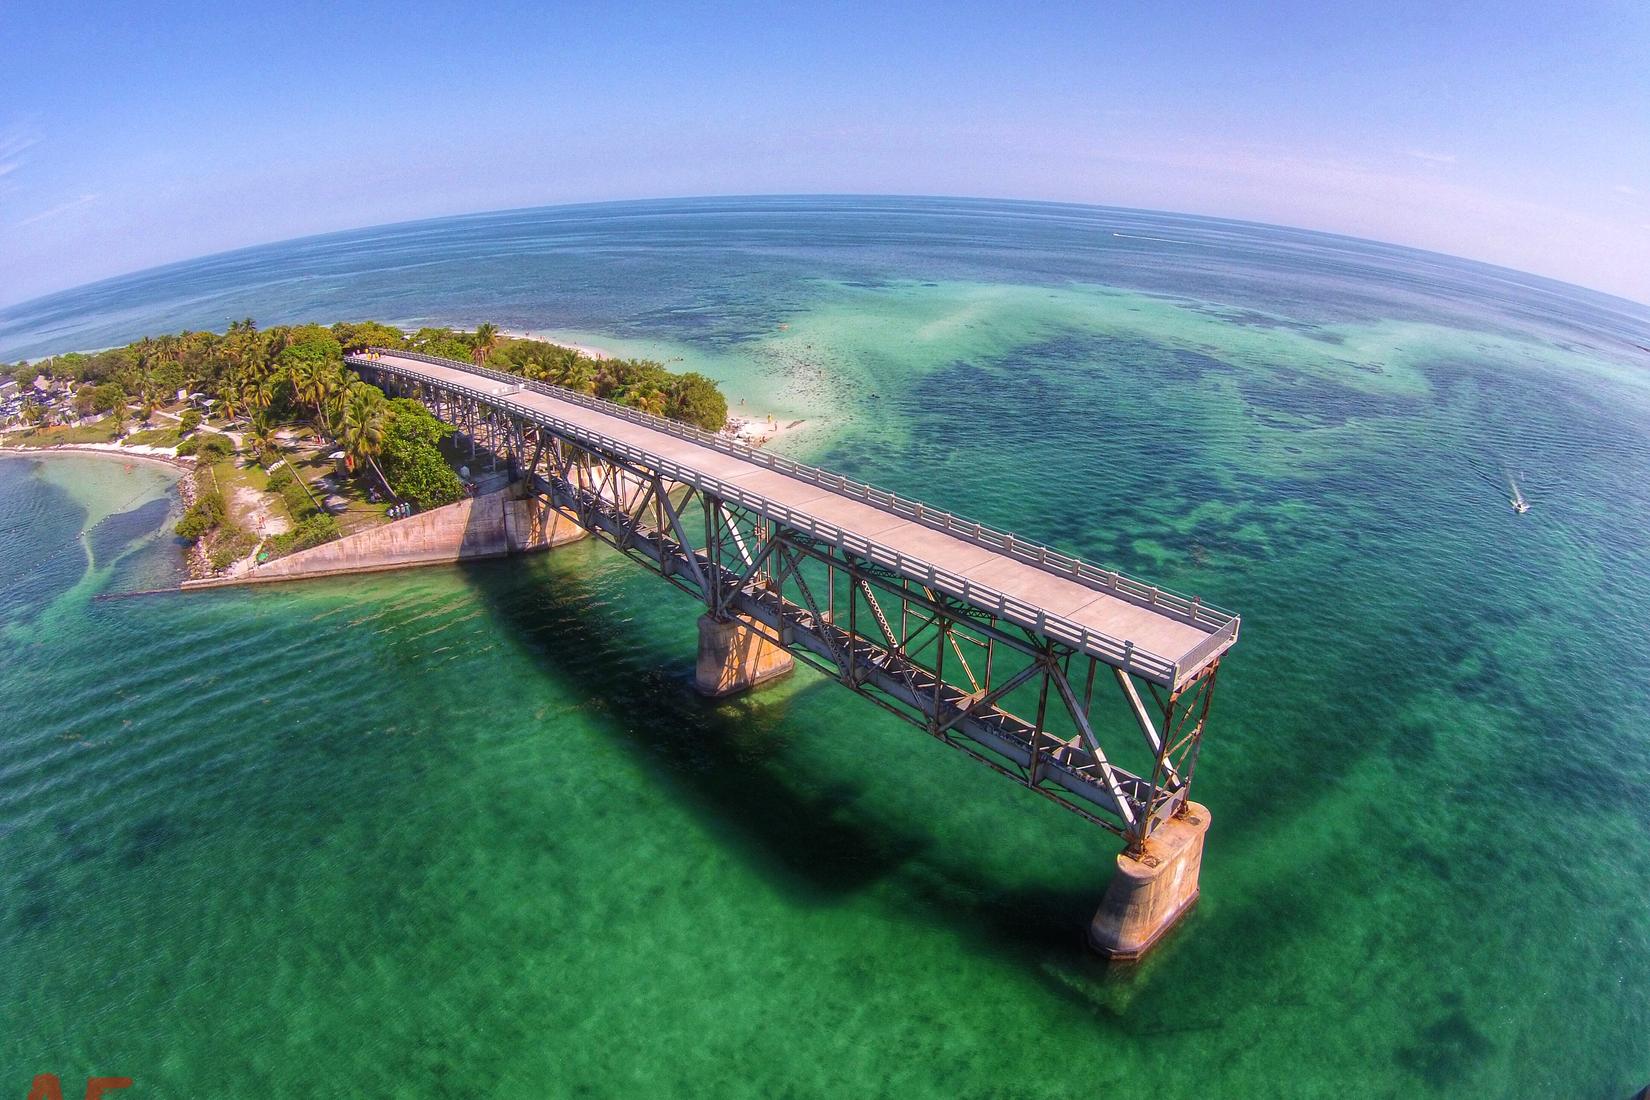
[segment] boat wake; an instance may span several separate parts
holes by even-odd
[[[1498,493],[1502,493],[1508,505],[1514,513],[1521,515],[1530,512],[1533,505],[1524,488],[1531,483],[1522,470],[1516,474],[1506,463],[1497,463],[1492,467],[1487,464],[1474,463],[1475,471],[1486,486],[1493,487]],[[1519,484],[1522,477],[1523,485]]]

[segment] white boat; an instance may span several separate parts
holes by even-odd
[[[1515,479],[1508,477],[1512,495],[1508,501],[1516,514],[1523,514],[1529,511],[1531,506],[1518,487]]]

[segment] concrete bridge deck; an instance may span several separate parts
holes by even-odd
[[[916,582],[953,595],[1151,681],[1177,689],[1217,659],[1237,640],[1238,616],[902,498],[690,428],[589,397],[464,364],[408,353],[376,351],[350,357],[357,366],[469,391],[497,408],[550,422],[609,446],[640,451],[672,468],[672,476],[830,540]]]

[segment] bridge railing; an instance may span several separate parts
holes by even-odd
[[[1240,619],[1234,613],[1107,570],[1060,552],[824,470],[740,444],[722,436],[575,391],[483,367],[416,352],[372,348],[373,352],[453,369],[584,407],[678,437],[802,480],[1001,553],[1207,631],[1209,636],[1176,662],[1022,602],[922,561],[893,551],[734,485],[639,448],[535,409],[518,406],[519,411],[573,437],[588,437],[605,449],[628,456],[669,476],[760,512],[805,533],[963,599],[994,614],[1172,686],[1236,639]],[[481,401],[495,401],[503,395],[451,383],[443,383]],[[385,362],[356,355],[347,357],[353,364],[373,369],[397,369]]]

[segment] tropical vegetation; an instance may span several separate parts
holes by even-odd
[[[228,432],[237,432],[245,468],[268,470],[268,488],[282,497],[293,520],[293,531],[266,541],[271,552],[280,553],[337,537],[339,525],[283,453],[281,429],[297,428],[320,438],[322,447],[341,453],[346,474],[391,501],[409,501],[423,511],[461,498],[464,488],[442,448],[455,431],[413,400],[390,398],[346,368],[345,354],[371,347],[420,351],[571,389],[710,430],[721,429],[727,418],[727,402],[714,381],[694,372],[677,373],[652,360],[598,357],[545,341],[507,337],[491,323],[465,331],[442,327],[424,327],[411,334],[374,321],[279,326],[263,329],[247,318],[219,333],[196,331],[149,337],[109,350],[0,367],[25,387],[41,376],[71,386],[73,415],[107,414],[104,424],[119,438],[135,415],[145,437],[176,422],[177,453],[196,455],[195,501],[176,528],[181,538],[199,543],[216,568],[250,552],[257,540],[235,525],[214,472],[237,449]],[[21,407],[24,420],[42,432],[51,426],[53,407],[32,397]],[[161,425],[150,424],[156,408],[174,408]]]
[[[451,358],[561,386],[715,431],[726,423],[727,402],[714,381],[696,372],[673,372],[657,361],[634,358],[597,358],[573,348],[527,338],[507,338],[490,322],[469,331],[428,326],[411,333],[374,321],[294,325],[259,329],[250,318],[233,323],[221,334],[199,330],[151,337],[101,352],[68,354],[0,369],[26,386],[38,376],[70,381],[87,392],[87,411],[108,412],[118,400],[145,410],[174,401],[178,392],[202,394],[213,402],[214,411],[232,421],[273,410],[280,423],[303,419],[327,435],[345,407],[332,399],[355,380],[343,367],[342,354],[374,346]]]

